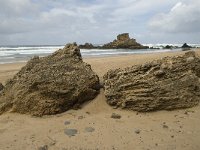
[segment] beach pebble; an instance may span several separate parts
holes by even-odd
[[[70,121],[65,121],[64,123],[65,125],[69,125],[70,123]]]
[[[44,145],[44,146],[39,147],[38,150],[48,150],[48,145]]]
[[[66,125],[70,124],[70,121],[65,121],[64,125],[65,124]]]
[[[78,119],[83,119],[85,117],[83,116],[78,116]]]
[[[136,134],[140,134],[141,130],[140,132],[140,129],[136,129],[135,132]]]
[[[69,137],[74,136],[78,133],[78,130],[76,129],[65,129],[64,132],[65,134],[69,136]]]
[[[167,130],[168,126],[164,124],[163,127],[164,128],[166,128]]]
[[[121,117],[121,115],[114,113],[112,113],[111,118],[116,119],[120,119]]]
[[[85,130],[87,132],[94,132],[95,130],[95,128],[91,127],[86,127]]]

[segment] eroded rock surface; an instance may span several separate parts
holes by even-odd
[[[38,116],[55,114],[60,113],[72,108],[79,108],[81,104],[96,97],[99,92],[99,79],[97,75],[92,71],[91,66],[83,62],[81,56],[80,51],[76,44],[68,44],[63,48],[46,57],[41,58],[37,57],[32,58],[5,86],[4,90],[0,93],[0,114],[4,112],[9,110],[13,112],[25,113]]]
[[[141,111],[168,110],[183,108],[192,107],[198,104],[200,100],[200,58],[192,51],[191,51],[182,56],[168,57],[148,63],[141,65],[134,66],[127,68],[123,69],[111,70],[104,76],[105,92],[108,104],[113,106],[137,111]]]

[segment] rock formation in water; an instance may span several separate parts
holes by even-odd
[[[137,43],[135,39],[132,39],[130,38],[128,33],[124,33],[117,36],[117,40],[116,38],[113,42],[111,42],[102,46],[102,48],[107,49],[145,49],[149,48],[146,46],[140,45],[142,44]]]
[[[96,97],[99,92],[99,79],[97,75],[93,72],[90,65],[83,62],[81,56],[80,51],[76,44],[68,44],[63,48],[46,57],[41,58],[37,57],[32,58],[5,86],[3,90],[0,95],[0,114],[6,111],[16,112],[25,114],[23,113],[39,116],[46,115],[50,115],[60,113],[72,108],[79,108],[83,103]]]
[[[200,57],[196,55],[194,51],[186,52],[184,56],[168,57],[162,59],[153,61],[142,65],[138,65],[123,69],[111,70],[104,76],[105,91],[105,95],[107,99],[107,103],[113,106],[137,111],[141,111],[146,112],[146,111],[165,110],[169,110],[181,108],[185,108],[192,107],[198,104],[200,100]]]
[[[166,49],[173,49],[173,46],[171,45],[167,45],[163,48]]]
[[[182,46],[182,48],[193,48],[190,46],[186,43],[185,42]]]
[[[98,48],[94,46],[90,43],[86,43],[83,45],[79,45],[79,48],[82,49],[91,49]]]

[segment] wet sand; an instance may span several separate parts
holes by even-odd
[[[0,150],[37,150],[40,146],[46,147],[50,150],[95,150],[97,149],[102,150],[106,149],[110,150],[114,149],[121,150],[173,150],[200,150],[200,126],[200,106],[192,108],[172,111],[161,111],[149,113],[138,113],[133,111],[119,110],[111,108],[106,102],[102,89],[99,95],[92,101],[84,105],[82,109],[78,110],[71,110],[64,113],[52,116],[45,116],[41,118],[36,118],[31,116],[12,113],[7,113],[0,116]],[[185,52],[174,52],[171,53],[144,54],[112,57],[100,58],[92,58],[84,59],[84,61],[90,64],[94,70],[101,78],[109,69],[122,68],[146,62],[168,56],[181,55]],[[0,82],[5,83],[5,81],[13,76],[26,63],[17,63],[13,64],[6,64],[0,65]],[[78,133],[73,136],[70,136],[66,134],[67,129],[76,129]],[[121,119],[115,119],[111,118],[112,112],[121,115]],[[200,56],[200,49],[196,51]]]

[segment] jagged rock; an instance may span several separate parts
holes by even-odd
[[[198,104],[200,100],[200,57],[196,55],[194,51],[186,52],[184,56],[168,57],[162,59],[153,61],[142,65],[138,65],[123,69],[111,70],[106,74],[104,75],[105,95],[107,99],[107,103],[113,106],[121,107],[121,108],[144,112],[148,111],[161,110],[171,110],[175,109],[182,108],[192,107]]]
[[[120,48],[125,49],[145,49],[149,47],[145,46],[144,46],[138,43],[137,43],[135,39],[131,39],[130,40],[129,35],[128,33],[124,33],[119,35],[118,35],[116,40],[113,40],[115,41],[109,43],[102,46],[102,48],[107,49],[122,49]]]
[[[191,46],[190,46],[186,43],[185,42],[182,46],[182,48],[191,48]]]
[[[167,45],[163,48],[168,49],[172,49],[174,47],[171,45]]]
[[[2,91],[4,87],[2,83],[0,83],[0,93]]]
[[[119,41],[123,41],[130,40],[129,35],[128,33],[122,33],[124,34],[119,34],[117,37],[118,42]],[[135,41],[135,40],[134,39],[134,41]]]
[[[83,45],[79,45],[79,48],[82,49],[91,49],[98,48],[94,46],[90,43],[86,43]]]
[[[63,48],[46,57],[41,58],[37,57],[32,58],[10,81],[6,84],[4,89],[0,95],[0,114],[4,112],[9,110],[12,112],[25,113],[38,116],[46,115],[50,115],[60,113],[72,108],[79,108],[81,104],[96,97],[99,92],[99,79],[97,75],[92,71],[91,66],[83,62],[81,56],[80,51],[76,44],[68,44]]]

